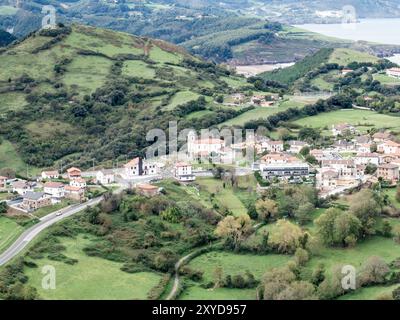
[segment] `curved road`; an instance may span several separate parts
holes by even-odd
[[[52,225],[85,209],[89,207],[97,205],[102,199],[102,197],[97,197],[99,198],[92,199],[82,204],[74,205],[68,207],[52,213],[40,219],[40,222],[31,227],[22,233],[20,237],[7,249],[4,253],[0,254],[0,266],[4,265],[17,255],[40,233],[44,230]]]
[[[186,255],[180,259],[178,261],[175,265],[174,269],[175,269],[174,279],[174,283],[172,288],[170,292],[166,298],[166,300],[171,300],[175,299],[176,295],[177,295],[180,283],[179,272],[180,269],[182,265],[186,263],[194,255],[200,250],[204,249],[205,248],[200,248]],[[256,230],[265,224],[262,222],[255,224],[253,227],[254,230]],[[215,242],[214,245],[216,244]]]

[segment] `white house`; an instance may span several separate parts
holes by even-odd
[[[304,147],[309,147],[309,146],[306,142],[302,141],[298,141],[294,140],[295,141],[290,141],[289,144],[290,147],[288,151],[292,153],[298,154]]]
[[[284,145],[283,141],[274,141],[270,140],[270,141],[263,142],[259,145],[258,149],[260,153],[267,152],[274,153],[278,153],[283,151],[284,149]]]
[[[43,180],[52,179],[57,179],[59,176],[59,172],[55,170],[53,171],[44,171],[41,173],[41,177]]]
[[[111,184],[115,182],[115,175],[112,169],[105,169],[98,171],[96,174],[96,179],[97,183],[104,185]]]
[[[332,125],[332,132],[333,136],[343,135],[343,134],[347,132],[354,133],[355,133],[356,130],[355,130],[354,126],[352,126],[346,123],[341,123],[343,124]]]
[[[65,197],[65,187],[63,183],[57,182],[46,182],[43,187],[44,189],[44,193],[45,193],[56,199],[60,199]]]
[[[385,154],[395,154],[400,153],[400,144],[396,142],[389,140],[390,141],[385,141],[381,143],[377,146],[378,152],[381,152]]]
[[[339,174],[340,177],[347,178],[352,178],[356,177],[357,173],[356,168],[354,161],[354,160],[339,159],[337,160],[322,160],[322,168],[332,168],[336,170]]]
[[[6,187],[6,185],[8,178],[3,176],[0,176],[0,189],[2,189]]]
[[[70,181],[70,186],[77,187],[84,189],[86,188],[87,184],[85,179],[81,178],[77,178]]]
[[[220,153],[221,149],[225,147],[225,141],[221,139],[217,138],[212,138],[210,137],[201,139],[197,139],[196,134],[193,130],[188,134],[187,141],[187,150],[189,157],[194,158],[202,157],[206,157],[214,154],[216,155]]]
[[[154,175],[158,173],[159,169],[158,163],[156,162],[144,160],[139,157],[136,157],[124,165],[124,171],[123,175],[125,179],[132,179],[139,176],[146,175]]]
[[[28,183],[27,181],[21,180],[17,180],[11,184],[13,192],[15,192],[19,194],[19,195],[23,195],[34,190],[32,184]]]
[[[146,175],[156,175],[158,172],[158,166],[156,162],[154,162],[145,160],[142,162],[143,168],[143,174]]]
[[[380,164],[380,159],[379,154],[375,153],[361,153],[354,157],[354,163],[357,165],[362,165],[373,164],[377,166]]]
[[[184,182],[193,181],[197,178],[193,175],[192,171],[192,167],[190,164],[183,162],[179,162],[175,164],[174,173],[175,178],[178,180]]]
[[[124,175],[127,179],[135,177],[142,175],[143,171],[142,170],[142,160],[140,157],[136,157],[124,165]]]

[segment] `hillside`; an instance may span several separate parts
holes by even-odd
[[[342,48],[333,49],[327,48],[320,50],[314,54],[308,56],[294,65],[288,68],[275,70],[271,72],[265,72],[260,75],[263,79],[277,81],[288,85],[292,85],[296,81],[304,77],[311,72],[328,64],[328,69],[330,64],[332,68],[343,67],[347,67],[351,62],[366,63],[374,63],[380,60],[376,57],[364,52]],[[322,73],[328,73],[329,69],[327,70]]]
[[[214,95],[226,94],[233,90],[226,82],[248,86],[243,79],[229,76],[229,71],[194,58],[180,48],[162,41],[78,25],[47,31],[40,31],[0,53],[0,94],[1,134],[7,143],[11,142],[15,149],[15,157],[21,157],[25,163],[35,167],[53,166],[62,159],[64,165],[70,163],[85,166],[92,164],[92,158],[97,163],[111,159],[117,159],[121,155],[132,156],[142,154],[150,142],[145,142],[145,133],[150,129],[157,128],[166,129],[169,121],[178,121],[182,127],[208,127],[236,116],[242,112],[239,108],[227,108],[214,102]],[[0,168],[17,163],[12,160],[0,162]],[[199,111],[208,111],[207,115],[199,115],[187,117]]]

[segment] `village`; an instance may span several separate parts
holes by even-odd
[[[133,188],[140,194],[151,197],[160,193],[160,188],[152,183],[163,179],[172,179],[185,184],[194,182],[197,176],[213,176],[212,169],[218,166],[234,171],[238,175],[256,174],[259,188],[267,188],[272,185],[280,185],[290,183],[315,185],[321,198],[338,195],[348,190],[362,185],[380,182],[388,186],[395,186],[399,180],[400,154],[400,143],[388,132],[377,132],[372,135],[363,135],[358,133],[355,127],[342,122],[342,124],[332,125],[331,133],[335,140],[334,144],[326,148],[318,149],[304,141],[286,141],[272,140],[256,134],[249,137],[242,143],[229,143],[220,137],[198,138],[195,132],[191,131],[187,137],[187,148],[177,154],[148,159],[137,157],[127,162],[120,168],[104,168],[87,172],[75,167],[70,167],[64,172],[53,170],[42,171],[40,176],[27,180],[0,176],[0,191],[11,195],[7,203],[10,209],[19,212],[29,214],[45,207],[50,207],[62,203],[82,203],[99,194],[92,191],[101,188],[105,191],[120,188]]]

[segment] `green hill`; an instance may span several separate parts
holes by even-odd
[[[89,166],[93,159],[97,163],[126,156],[142,155],[150,142],[145,142],[145,133],[152,128],[166,129],[169,121],[178,121],[182,127],[207,127],[224,121],[241,113],[239,109],[226,108],[213,102],[215,95],[228,93],[232,90],[227,82],[248,86],[244,79],[232,77],[227,70],[194,58],[180,48],[165,42],[97,28],[76,25],[71,27],[62,26],[54,30],[39,31],[10,48],[0,51],[0,138],[13,146],[17,155],[27,164],[36,167],[54,166],[62,159],[64,165],[72,162],[76,165]],[[207,110],[203,116],[187,118],[191,113]],[[14,161],[0,161],[0,168],[14,165]]]
[[[376,63],[380,59],[367,53],[355,50],[343,48],[326,48],[320,50],[314,54],[308,56],[294,65],[290,67],[262,73],[260,76],[264,79],[276,81],[290,85],[296,81],[304,77],[309,73],[327,64],[336,64],[340,67],[347,67],[351,62],[366,63]]]

